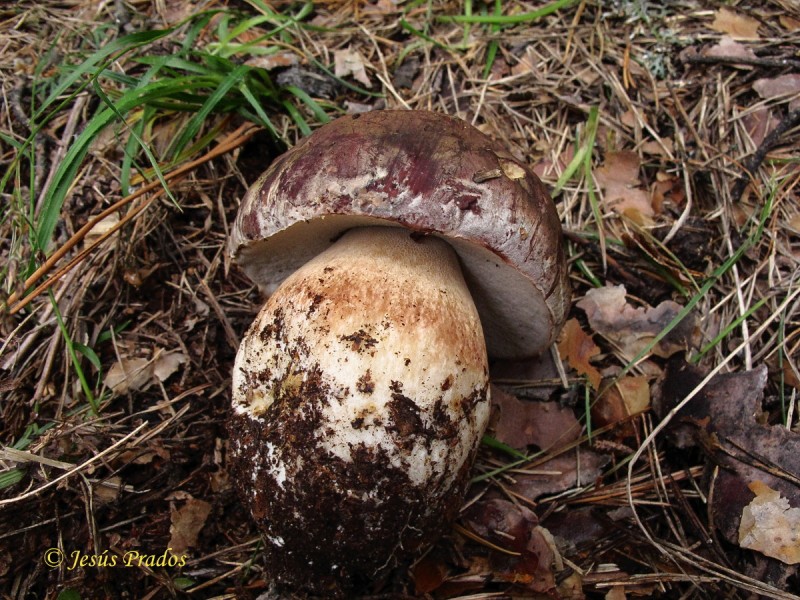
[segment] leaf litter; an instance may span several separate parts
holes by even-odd
[[[796,436],[797,304],[776,312],[798,280],[796,122],[796,36],[800,15],[792,4],[779,1],[723,7],[701,3],[574,3],[540,20],[528,20],[529,3],[501,4],[502,24],[452,22],[450,16],[467,16],[461,3],[315,3],[306,21],[290,22],[290,8],[241,2],[237,14],[213,0],[203,8],[220,11],[206,24],[144,48],[151,57],[170,56],[190,37],[215,65],[244,64],[310,96],[326,114],[406,107],[443,111],[473,122],[535,170],[551,189],[572,168],[555,199],[565,228],[576,304],[552,360],[491,364],[496,414],[457,527],[414,565],[401,565],[392,577],[364,593],[435,598],[478,597],[797,597],[798,579],[791,563],[797,474],[789,452]],[[71,359],[47,294],[29,295],[26,312],[3,313],[0,384],[3,439],[45,462],[0,459],[0,541],[14,547],[14,561],[0,547],[0,577],[13,579],[19,596],[45,597],[68,585],[86,597],[107,597],[110,581],[137,597],[180,596],[187,579],[210,597],[269,597],[269,584],[261,576],[257,531],[238,507],[225,474],[229,377],[236,334],[245,330],[263,299],[224,254],[225,238],[244,190],[271,159],[320,123],[307,99],[285,96],[302,123],[272,105],[265,108],[279,140],[263,133],[234,136],[226,151],[192,167],[184,179],[168,180],[181,210],[147,193],[146,204],[121,204],[85,237],[74,236],[84,224],[152,176],[144,157],[131,155],[131,129],[150,144],[163,170],[171,143],[192,116],[165,112],[139,129],[134,114],[124,126],[102,130],[73,178],[51,244],[66,251],[55,267],[65,269],[50,286],[77,355]],[[20,4],[20,17],[0,24],[8,61],[3,64],[2,163],[8,184],[0,193],[10,210],[1,222],[3,264],[9,264],[2,297],[22,297],[26,265],[42,263],[20,228],[75,132],[82,132],[97,96],[89,85],[34,132],[31,111],[61,71],[46,49],[70,63],[88,44],[197,16],[185,7],[119,3],[118,28],[100,28],[96,5],[80,1],[38,12],[34,5]],[[69,575],[41,569],[41,553],[57,536],[71,549],[185,548],[192,561],[181,571],[83,571]],[[683,393],[668,392],[696,368],[706,372],[724,360],[730,370],[680,412],[672,430],[649,443],[628,478],[626,461],[658,423],[665,397],[679,402]],[[120,55],[113,76],[96,79],[106,94],[116,98],[126,77],[139,80],[147,67]],[[210,113],[196,136],[223,141],[242,124],[241,116]],[[635,364],[631,364],[710,278],[717,278],[686,319]],[[762,237],[721,274],[714,274],[750,237],[762,206],[770,206]],[[101,414],[89,416],[74,362],[101,399]],[[223,44],[217,34],[241,16],[263,20]],[[581,148],[592,108],[599,116],[595,147]],[[53,486],[25,497],[62,474],[61,466],[92,463]],[[12,164],[19,142],[34,139],[32,159]],[[494,6],[472,6],[475,19],[491,16]],[[681,373],[672,364],[682,359],[700,363]],[[259,53],[237,51],[260,38]],[[747,182],[741,195],[732,183],[743,176]],[[700,357],[695,348],[720,338]],[[716,413],[692,413],[713,403]],[[130,182],[122,167],[131,156]]]
[[[797,525],[800,514],[800,434],[778,424],[766,424],[762,405],[768,374],[766,366],[762,366],[753,370],[714,376],[693,401],[677,413],[677,421],[670,432],[679,448],[698,446],[706,457],[706,491],[716,527],[725,540],[756,551],[787,564],[782,570],[783,580],[796,575],[795,566],[800,548]],[[657,411],[663,415],[670,410],[703,379],[704,371],[677,359],[671,361],[660,384]]]

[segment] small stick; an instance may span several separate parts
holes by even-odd
[[[739,65],[756,66],[772,68],[792,68],[796,69],[800,68],[800,61],[794,59],[781,57],[775,58],[743,57],[711,56],[691,55],[683,58],[683,62],[691,64],[710,64]]]

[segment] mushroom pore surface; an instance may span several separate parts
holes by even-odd
[[[231,450],[233,473],[241,493],[265,535],[266,564],[274,581],[332,597],[374,578],[437,538],[459,510],[473,459],[489,416],[488,363],[481,324],[452,248],[440,239],[413,234],[402,228],[377,227],[351,230],[324,252],[293,273],[267,301],[243,341],[234,366]]]

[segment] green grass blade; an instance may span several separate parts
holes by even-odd
[[[0,490],[10,487],[18,483],[24,478],[26,471],[22,468],[13,468],[0,474]]]
[[[767,302],[768,298],[763,298],[729,324],[712,340],[690,359],[693,364],[697,364],[704,356],[725,338],[745,320],[749,318],[754,312],[760,308]]]
[[[98,50],[74,68],[70,69],[68,75],[60,81],[38,109],[33,114],[33,121],[39,121],[45,111],[63,94],[72,87],[85,75],[93,73],[97,65],[109,57],[113,57],[111,62],[118,57],[113,55],[117,54],[121,55],[133,49],[155,41],[172,33],[176,28],[170,28],[162,30],[157,30],[133,33],[113,41]]]
[[[683,319],[687,317],[705,295],[741,258],[745,253],[759,241],[763,234],[764,227],[771,214],[774,200],[774,189],[759,215],[759,220],[754,231],[725,262],[714,270],[699,290],[678,313],[669,324],[652,339],[617,375],[614,381],[618,380],[631,371],[636,364],[651,352],[653,348],[677,326]],[[601,390],[598,395],[606,390]]]
[[[548,5],[534,11],[513,15],[506,16],[500,15],[463,15],[441,16],[437,17],[437,20],[442,21],[460,23],[475,23],[505,25],[512,25],[524,23],[529,23],[567,7],[577,2],[577,0],[558,0]]]
[[[173,157],[181,152],[189,142],[192,139],[196,136],[210,114],[225,97],[231,89],[245,79],[251,67],[244,65],[239,65],[222,80],[214,91],[207,99],[201,108],[194,114],[170,149],[170,155]]]
[[[528,459],[528,455],[498,440],[492,436],[487,434],[482,437],[481,443],[487,447],[501,451],[517,459]]]
[[[74,343],[70,336],[62,317],[61,313],[52,291],[49,291],[49,295],[54,314],[66,345],[67,351],[83,391],[89,403],[92,412],[95,416],[99,414],[99,405],[89,385],[76,353]]]
[[[456,49],[440,42],[422,31],[417,29],[404,19],[401,19],[400,24],[402,28],[417,37],[428,42],[438,48],[450,51],[454,51]]]
[[[307,136],[311,134],[311,130],[306,121],[298,110],[287,100],[282,100],[281,103],[283,107],[295,123],[303,136]]]
[[[205,65],[188,60],[182,56],[145,56],[133,58],[132,61],[140,64],[151,65],[155,67],[163,67],[173,69],[180,72],[189,73],[194,73],[198,75],[208,75],[210,71]]]
[[[250,89],[250,88],[243,84],[240,84],[239,90],[251,106],[257,115],[257,119],[253,119],[256,123],[260,121],[261,125],[267,128],[276,139],[281,139],[281,137],[266,113],[260,103]]]
[[[18,467],[0,473],[0,490],[4,490],[4,489],[20,482],[25,475],[25,470]]]
[[[104,128],[130,110],[154,99],[174,94],[176,87],[199,87],[205,84],[192,78],[186,78],[182,81],[153,82],[143,89],[131,90],[125,94],[114,104],[114,108],[106,108],[97,113],[89,122],[67,151],[54,176],[51,186],[47,191],[47,198],[36,221],[33,242],[37,250],[45,252],[53,234],[63,203],[83,160],[88,152],[91,143]]]
[[[172,194],[156,159],[148,145],[145,143],[137,133],[135,128],[130,127],[129,130],[131,136],[138,144],[148,159],[158,179],[166,193],[176,207],[180,206]],[[102,100],[116,116],[120,123],[126,124],[125,116],[117,109],[115,105],[107,96],[99,85],[95,81],[95,91]]]
[[[285,90],[294,95],[309,107],[309,108],[317,119],[322,123],[326,123],[330,121],[330,118],[321,106],[303,90],[294,86],[287,86]]]
[[[95,351],[91,348],[83,344],[77,342],[73,342],[73,347],[84,356],[85,356],[94,367],[99,370],[102,369],[102,364],[98,356]]]
[[[597,131],[599,118],[599,111],[597,107],[591,107],[586,124],[586,132],[583,142],[557,181],[551,195],[554,198],[558,195],[566,184],[577,172],[586,162],[588,156],[591,161],[591,153],[593,149]]]
[[[492,67],[494,63],[499,46],[499,41],[496,39],[492,39],[489,43],[487,50],[486,64],[483,71],[482,77],[487,80],[490,75]],[[494,16],[501,16],[502,10],[502,4],[501,0],[495,0],[494,7]],[[491,29],[492,33],[497,34],[501,29],[501,24],[492,24]]]

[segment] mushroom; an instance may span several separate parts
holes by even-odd
[[[457,514],[489,413],[488,358],[522,358],[540,353],[554,341],[570,301],[558,216],[540,181],[528,168],[471,125],[456,118],[425,111],[383,111],[343,117],[317,130],[275,161],[247,192],[232,231],[229,249],[247,275],[270,296],[240,345],[233,372],[230,464],[241,495],[264,534],[267,570],[275,582],[312,593],[337,596],[375,579],[435,541]]]

